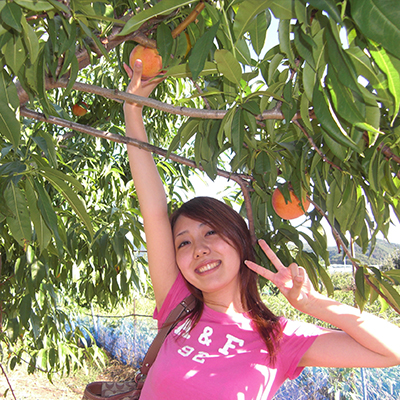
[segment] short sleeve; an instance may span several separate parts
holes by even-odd
[[[286,373],[286,378],[293,379],[297,378],[304,368],[297,366],[305,353],[314,342],[317,337],[323,333],[323,329],[322,328],[312,324],[293,321],[283,319],[284,328],[283,329],[283,337],[280,343],[280,352],[279,356],[280,362]]]
[[[166,298],[163,303],[159,312],[156,308],[152,317],[157,320],[159,330],[164,323],[171,311],[183,300],[190,294],[190,292],[186,285],[183,277],[181,273],[179,273],[173,285],[168,293]]]

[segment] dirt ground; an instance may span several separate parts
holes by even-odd
[[[18,365],[14,371],[6,371],[7,377],[12,387],[13,393],[10,391],[5,375],[0,371],[0,399],[15,400],[81,400],[86,382],[97,380],[120,381],[131,379],[136,369],[125,365],[113,359],[105,370],[97,376],[89,378],[83,375],[83,371],[73,376],[61,378],[54,378],[52,384],[48,379],[46,375],[41,373],[28,374],[24,365]]]
[[[18,366],[14,371],[6,371],[7,376],[13,391],[12,393],[7,382],[7,379],[0,370],[0,399],[3,398],[11,400],[59,400],[81,400],[84,388],[81,385],[81,380],[73,377],[69,377],[61,379],[55,378],[52,384],[45,374],[28,374],[25,366]]]

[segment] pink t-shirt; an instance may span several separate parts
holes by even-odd
[[[320,328],[310,324],[295,322],[281,318],[284,336],[280,343],[280,348],[274,368],[270,365],[267,349],[258,332],[253,329],[253,323],[246,313],[233,316],[218,312],[205,306],[201,319],[195,327],[188,333],[187,320],[180,323],[168,336],[162,346],[155,362],[149,372],[141,396],[141,400],[209,400],[213,399],[224,400],[264,400],[271,399],[281,385],[287,378],[294,379],[301,373],[302,369],[298,364],[303,355],[321,332]],[[190,293],[181,275],[179,275],[162,306],[160,312],[155,311],[154,316],[158,321],[159,327],[163,324],[171,310]]]

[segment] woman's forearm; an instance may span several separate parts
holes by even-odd
[[[334,300],[321,295],[317,294],[304,312],[328,323],[336,327],[345,332],[361,345],[366,348],[385,357],[392,358],[400,364],[400,328],[381,318],[366,312],[361,312],[357,308],[340,303]]]
[[[156,167],[152,154],[146,150],[143,150],[133,146],[128,145],[127,148],[131,171],[142,214],[144,218],[160,218],[159,213],[167,214],[167,202],[164,188]],[[125,104],[124,108],[126,127],[126,135],[144,142],[148,141],[142,117],[142,108],[131,104]]]

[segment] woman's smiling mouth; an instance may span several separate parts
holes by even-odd
[[[218,267],[221,263],[221,261],[214,261],[201,266],[200,267],[195,269],[195,272],[198,274],[203,274],[212,270]]]

